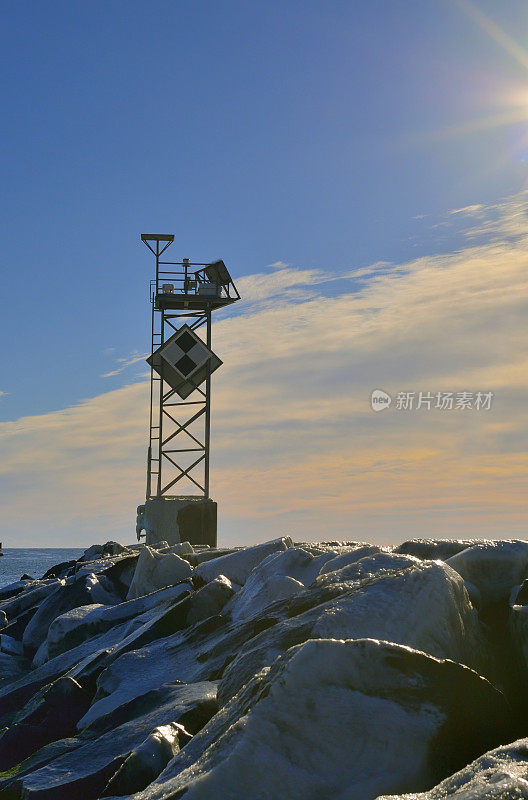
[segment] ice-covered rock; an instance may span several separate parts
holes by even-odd
[[[75,724],[86,711],[90,703],[90,696],[71,677],[62,677],[39,692],[31,701],[15,718],[11,724],[0,736],[0,770],[5,770],[17,764],[36,750],[48,743],[75,734]]]
[[[270,665],[287,648],[311,638],[374,638],[405,644],[441,658],[449,658],[479,669],[486,658],[477,614],[471,605],[462,580],[456,572],[440,562],[421,562],[411,557],[383,553],[360,561],[341,570],[321,575],[315,583],[290,601],[287,617],[273,624],[243,645],[237,657],[226,667],[218,693],[222,703],[237,692],[262,667]],[[393,563],[393,568],[372,574],[375,563]],[[394,564],[402,561],[411,563],[396,570]],[[363,565],[368,565],[359,581],[357,574]],[[357,572],[344,581],[343,575],[353,571]]]
[[[528,739],[521,739],[510,744],[504,745],[486,753],[453,775],[445,779],[438,785],[426,792],[401,795],[384,795],[377,800],[526,800],[528,796]]]
[[[330,559],[321,567],[320,574],[339,570],[362,559],[382,552],[378,546],[365,545],[352,549],[348,549],[344,552]]]
[[[47,764],[21,777],[15,776],[6,780],[0,791],[10,789],[17,797],[40,798],[53,798],[57,800],[91,800],[100,797],[106,785],[132,753],[137,750],[158,727],[178,722],[193,733],[192,716],[196,716],[202,726],[215,710],[215,685],[201,683],[192,687],[182,686],[165,687],[160,694],[159,699],[151,695],[148,706],[142,714],[123,722],[94,740],[88,731],[77,739],[75,749],[57,757]]]
[[[221,577],[207,585],[146,625],[125,637],[105,662],[96,664],[97,692],[92,706],[78,724],[79,730],[93,725],[96,720],[150,690],[156,689],[165,683],[178,681],[187,683],[215,679],[215,673],[224,660],[222,655],[218,660],[208,659],[207,650],[213,640],[219,613],[234,592],[226,578]],[[84,678],[93,683],[93,676],[84,674]]]
[[[318,800],[322,798],[369,800],[384,792],[426,789],[487,748],[503,741],[508,708],[503,696],[475,672],[454,662],[438,660],[406,647],[372,640],[312,640],[287,652],[271,668],[261,671],[168,765],[164,772],[135,800],[167,800],[178,797],[186,800],[279,798],[286,800]]]
[[[29,651],[35,652],[46,638],[51,624],[59,616],[79,606],[87,605],[92,602],[97,604],[117,602],[118,598],[111,594],[98,577],[92,573],[86,576],[82,575],[75,576],[66,580],[66,584],[58,587],[41,602],[37,611],[28,624],[24,632],[23,639],[24,647]]]
[[[185,583],[174,587],[169,587],[139,598],[113,606],[97,604],[77,607],[54,619],[48,630],[47,636],[48,656],[52,658],[80,644],[89,638],[102,633],[119,624],[145,613],[151,609],[160,608],[171,604],[189,592],[189,588]]]
[[[159,726],[146,738],[144,742],[134,749],[106,786],[102,795],[104,797],[112,795],[124,796],[141,790],[150,784],[162,771],[167,764],[180,749],[180,736],[185,743],[190,738],[181,724],[171,723]]]
[[[23,656],[24,652],[22,643],[10,636],[2,633],[0,636],[0,651],[9,655],[18,656]]]
[[[224,575],[235,584],[243,585],[254,568],[269,555],[293,547],[293,543],[290,537],[283,537],[268,542],[239,550],[230,554],[221,556],[199,564],[195,570],[196,575],[205,582],[212,580],[220,575]]]
[[[419,538],[408,540],[394,548],[393,552],[417,557],[423,560],[445,560],[472,546],[476,543],[481,543],[485,540],[469,539],[436,539]]]
[[[333,554],[326,554],[315,557],[304,549],[297,547],[275,552],[265,558],[252,570],[243,587],[232,599],[225,609],[225,613],[230,615],[233,620],[239,620],[246,619],[259,613],[265,608],[276,601],[289,598],[303,590],[304,586],[312,583],[316,578],[321,567],[330,559]]]
[[[528,542],[518,541],[499,541],[474,544],[470,547],[447,559],[446,563],[460,574],[464,580],[474,585],[479,590],[483,608],[496,603],[507,603],[513,586],[521,584],[528,574]]]
[[[0,687],[11,681],[15,680],[23,675],[26,670],[27,666],[25,659],[0,651]]]
[[[95,544],[88,548],[78,560],[82,562],[91,561],[98,558],[117,555],[129,552],[128,548],[127,548],[115,541],[109,541],[102,545]]]
[[[60,586],[65,586],[65,580],[49,579],[51,580],[31,582],[27,588],[13,597],[8,597],[0,602],[0,609],[5,612],[9,620],[13,619],[29,609],[37,605]]]
[[[170,546],[168,545],[159,551],[163,554],[169,553],[173,553],[179,556],[185,558],[194,555],[195,552],[193,546],[187,541],[185,542],[180,542]]]
[[[161,554],[146,545],[140,552],[133,578],[127,596],[128,600],[134,599],[168,586],[176,584],[189,578],[193,571],[188,561],[173,553]]]

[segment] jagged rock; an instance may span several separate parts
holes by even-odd
[[[510,599],[510,605],[528,605],[528,580],[524,580],[520,586],[514,587],[513,593]]]
[[[134,749],[116,773],[110,780],[100,797],[115,795],[123,796],[142,790],[152,782],[162,771],[168,763],[180,749],[180,736],[185,742],[190,738],[183,727],[175,722],[170,724],[157,727],[140,746]]]
[[[18,581],[7,585],[7,586],[0,588],[0,603],[7,599],[11,599],[15,597],[19,594],[29,588],[30,583],[37,584],[40,582],[36,581]]]
[[[163,555],[145,545],[140,553],[134,575],[127,596],[128,600],[134,599],[168,586],[176,584],[189,578],[193,570],[189,563],[174,553]]]
[[[103,633],[113,627],[155,608],[161,609],[187,594],[189,589],[185,583],[175,587],[169,587],[140,598],[113,606],[108,606],[97,604],[77,607],[54,619],[48,630],[47,638],[48,656],[52,658],[82,643],[91,637]]]
[[[16,616],[10,619],[8,625],[1,631],[19,641],[21,641],[23,636],[24,631],[27,625],[38,609],[38,604],[27,609]]]
[[[55,565],[48,569],[46,573],[44,574],[43,579],[52,578],[66,578],[72,569],[78,563],[76,559],[72,559]]]
[[[24,656],[23,644],[12,637],[4,633],[0,634],[0,650],[4,653],[15,656]]]
[[[183,558],[194,555],[195,552],[193,546],[187,541],[185,542],[180,542],[170,546],[168,545],[160,550],[161,554],[173,553]]]
[[[134,554],[121,556],[105,567],[100,574],[110,581],[114,591],[118,593],[122,600],[126,600],[127,596],[135,571],[139,555],[138,553],[132,553]]]
[[[340,554],[330,559],[321,567],[320,574],[339,570],[349,565],[369,556],[372,556],[381,552],[380,548],[376,546],[364,545]]]
[[[74,734],[76,722],[88,709],[91,698],[82,689],[78,683],[69,677],[63,677],[42,689],[15,718],[11,724],[0,737],[0,770],[5,770],[15,765],[43,746],[53,741]]]
[[[472,546],[482,540],[470,539],[422,539],[418,538],[406,541],[394,548],[392,552],[407,555],[411,555],[423,560],[445,560]]]
[[[292,547],[272,554],[263,559],[251,572],[241,590],[234,596],[225,609],[225,613],[230,615],[233,620],[240,620],[249,618],[259,613],[273,602],[291,597],[303,590],[304,586],[312,583],[325,563],[332,557],[331,553],[315,557],[300,547]]]
[[[197,576],[205,582],[212,580],[220,575],[225,575],[232,583],[243,585],[251,572],[263,559],[273,553],[293,547],[293,543],[290,537],[283,537],[258,545],[240,550],[199,564],[195,571]]]
[[[0,611],[0,630],[4,629],[8,624],[8,618],[5,612],[4,610]]]
[[[310,641],[291,649],[272,666],[255,676],[168,765],[156,781],[136,796],[134,800],[208,800],[216,796],[222,800],[276,798],[370,800],[385,792],[425,789],[489,747],[502,742],[507,734],[508,707],[503,695],[479,675],[464,666],[390,643],[362,639],[342,641],[328,640]]]
[[[122,553],[129,553],[129,549],[114,541],[110,541],[102,545],[93,545],[84,552],[83,554],[78,560],[82,562],[90,561],[101,557],[118,555]]]
[[[0,602],[0,609],[5,612],[9,620],[11,620],[38,604],[59,587],[65,585],[65,581],[54,579],[43,581],[37,581],[31,583],[19,593]]]
[[[18,678],[23,675],[27,668],[27,664],[26,660],[18,656],[11,655],[4,652],[0,652],[0,687]]]
[[[24,631],[23,640],[24,647],[29,651],[35,652],[46,639],[50,625],[57,617],[74,608],[88,604],[92,602],[97,603],[116,601],[115,597],[109,594],[107,590],[96,575],[92,574],[86,576],[80,575],[67,579],[66,584],[60,586],[48,596],[44,600]]]
[[[477,613],[472,607],[460,576],[444,564],[437,562],[421,562],[411,557],[382,553],[348,566],[342,570],[321,575],[313,585],[289,602],[288,617],[276,622],[243,645],[235,659],[227,666],[219,688],[220,703],[233,696],[261,668],[269,665],[288,648],[311,638],[375,638],[408,645],[440,658],[449,658],[481,669],[485,656]],[[377,566],[380,572],[372,573]],[[408,561],[408,566],[399,566]]]
[[[182,686],[165,687],[164,693],[159,695],[162,702],[150,707],[150,709],[93,740],[89,732],[77,738],[77,747],[71,752],[60,755],[48,764],[21,777],[15,776],[4,784],[4,791],[8,788],[18,796],[43,800],[51,797],[55,800],[94,800],[99,797],[107,784],[135,749],[140,747],[157,727],[175,723],[182,724],[186,730],[192,729],[192,718],[196,717],[202,722],[210,717],[216,708],[214,684],[200,684],[192,687]]]
[[[528,542],[518,541],[498,541],[476,544],[447,559],[446,563],[460,574],[464,580],[476,586],[480,593],[483,608],[496,603],[508,603],[512,587],[522,583],[528,573]]]
[[[528,796],[528,739],[520,739],[511,744],[504,745],[486,753],[427,792],[402,795],[385,795],[377,800],[526,800]]]
[[[225,555],[229,555],[233,553],[238,552],[244,548],[239,547],[229,548],[211,548],[207,546],[203,549],[198,550],[196,545],[195,548],[195,553],[187,557],[192,566],[196,567],[200,564],[220,557]]]
[[[20,581],[30,581],[34,580],[31,576],[26,573],[25,573],[21,576]]]
[[[116,626],[109,631],[82,644],[48,661],[43,665],[5,686],[0,686],[0,716],[9,714],[19,709],[38,691],[44,686],[77,667],[80,670],[86,661],[91,662],[97,658],[99,654],[106,654],[109,648],[116,647],[133,628],[135,619],[126,623]]]
[[[170,609],[124,639],[103,664],[97,662],[97,693],[90,709],[78,724],[79,730],[92,726],[95,720],[150,690],[155,689],[167,682],[181,681],[187,683],[213,679],[215,670],[210,662],[201,665],[199,658],[217,624],[217,616],[234,592],[224,577],[214,581],[189,597],[177,603]],[[81,675],[84,680],[91,679],[85,670]]]

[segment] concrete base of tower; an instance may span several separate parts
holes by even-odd
[[[186,541],[192,544],[204,544],[213,547],[217,547],[217,503],[209,499],[187,496],[189,497],[163,497],[148,499],[144,505],[138,506],[137,514],[136,533],[139,541],[144,530],[146,544],[153,544],[160,541],[166,541],[171,545]]]

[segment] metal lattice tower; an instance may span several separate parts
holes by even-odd
[[[150,281],[150,297],[152,306],[151,355],[147,360],[151,367],[149,442],[148,450],[146,499],[184,497],[209,499],[210,416],[211,412],[211,375],[222,363],[211,349],[211,311],[236,302],[240,296],[223,262],[191,263],[188,258],[178,262],[160,260],[175,236],[167,234],[142,234],[141,239],[155,256],[155,278]]]

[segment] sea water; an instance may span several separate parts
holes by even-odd
[[[33,578],[41,578],[50,567],[62,562],[79,558],[85,550],[81,548],[4,548],[4,557],[0,557],[0,588],[17,581],[26,573]]]

